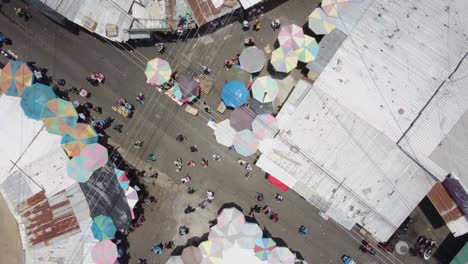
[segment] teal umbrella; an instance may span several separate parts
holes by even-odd
[[[114,224],[112,219],[110,217],[102,215],[97,215],[93,220],[93,222],[91,228],[94,237],[98,240],[103,241],[101,240],[113,239],[115,238],[115,234],[117,230]]]
[[[21,105],[22,109],[26,116],[35,120],[41,120],[41,115],[46,103],[51,100],[57,98],[52,88],[40,83],[36,83],[28,87],[23,91],[20,105]]]

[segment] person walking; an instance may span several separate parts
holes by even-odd
[[[123,125],[121,124],[116,124],[118,125],[114,125],[113,128],[115,130],[120,133],[122,133]]]
[[[153,244],[153,246],[151,250],[153,253],[158,254],[162,254],[163,252],[163,248],[164,246],[162,242],[158,243],[160,244]]]
[[[193,152],[198,152],[198,148],[197,145],[194,145],[190,147],[190,151]]]
[[[299,229],[299,232],[301,236],[305,237],[307,235],[308,231],[309,230],[305,227],[303,226],[305,225],[301,225]]]
[[[275,196],[275,199],[279,202],[283,201],[283,196],[277,193]]]
[[[195,167],[196,166],[196,162],[194,160],[190,160],[185,164],[190,167]]]
[[[221,159],[220,155],[216,154],[213,154],[212,157],[213,160],[216,161],[220,161]]]
[[[145,98],[143,94],[141,93],[139,93],[136,97],[137,102],[143,105],[144,103],[144,98]]]
[[[205,168],[208,167],[208,160],[202,157],[202,159],[201,166]]]
[[[264,201],[264,197],[262,193],[258,192],[257,193],[257,198],[256,196],[257,200],[257,201],[262,202]]]
[[[178,158],[174,161],[174,165],[176,168],[176,172],[180,172],[180,170],[181,170],[183,166],[182,160],[180,157]]]
[[[142,146],[143,142],[139,140],[137,140],[136,142],[135,140],[134,147],[138,149],[142,148]]]
[[[178,142],[182,142],[186,139],[185,138],[183,135],[179,133],[177,137],[176,138],[176,139]]]
[[[263,208],[263,211],[266,216],[271,210],[269,206],[265,205]]]
[[[261,28],[260,21],[257,19],[255,23],[253,28],[255,32],[256,31],[259,31]]]
[[[278,214],[274,213],[272,213],[270,217],[271,220],[275,223],[277,223],[279,219],[278,216]]]

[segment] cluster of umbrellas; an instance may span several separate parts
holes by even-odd
[[[305,35],[301,27],[294,24],[293,24],[282,27],[278,35],[278,41],[281,46],[272,52],[272,56],[270,62],[276,71],[285,73],[289,72],[296,67],[299,61],[306,63],[315,60],[318,53],[319,47],[315,39],[312,37]]]
[[[211,228],[208,236],[208,240],[203,242],[197,247],[191,246],[184,249],[181,256],[174,256],[170,257],[166,264],[212,263],[212,264],[223,263],[250,263],[291,264],[295,263],[296,259],[295,255],[286,247],[279,247],[273,239],[263,237],[263,230],[255,223],[247,222],[242,212],[235,208],[226,208],[221,211],[217,218],[217,224]]]

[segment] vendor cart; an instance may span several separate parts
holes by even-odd
[[[126,118],[131,118],[133,112],[132,111],[131,106],[121,105],[114,105],[116,106],[112,106],[112,108],[113,110],[121,115]]]

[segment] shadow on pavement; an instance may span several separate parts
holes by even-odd
[[[422,211],[434,229],[440,228],[441,227],[445,225],[445,222],[432,204],[428,197],[426,197],[420,202],[419,207]]]

